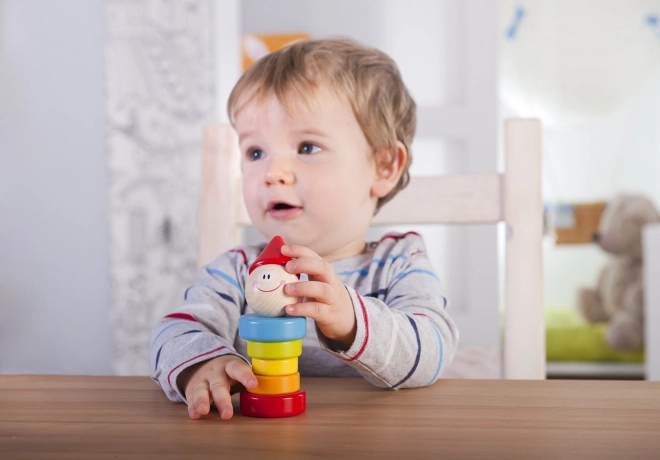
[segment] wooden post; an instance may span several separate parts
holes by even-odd
[[[505,291],[504,378],[509,379],[546,379],[545,337],[543,291],[542,243],[543,221],[541,158],[541,128],[539,120],[507,120],[505,124],[505,159],[506,165],[504,179],[504,219],[507,225]]]

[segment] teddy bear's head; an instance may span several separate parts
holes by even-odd
[[[651,223],[660,222],[660,214],[651,201],[644,196],[628,194],[621,194],[608,203],[601,218],[598,231],[594,236],[600,247],[610,254],[635,258],[641,258],[642,252],[642,226]]]

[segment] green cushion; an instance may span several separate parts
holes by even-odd
[[[548,361],[630,362],[638,363],[644,361],[644,354],[643,350],[631,353],[624,353],[613,351],[606,343],[605,338],[606,324],[591,324],[586,322],[574,308],[550,307],[545,309],[546,331],[546,355]]]

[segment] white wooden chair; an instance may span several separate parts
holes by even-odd
[[[513,119],[505,121],[505,173],[457,175],[445,175],[434,177],[413,177],[409,185],[379,212],[374,221],[374,225],[447,223],[452,224],[480,224],[505,222],[507,226],[503,355],[504,377],[508,379],[544,379],[546,375],[542,254],[543,213],[541,191],[541,128],[538,120]],[[229,125],[213,125],[205,128],[202,164],[202,182],[199,217],[198,266],[206,265],[221,252],[240,244],[242,226],[251,225],[241,198],[238,145],[235,133]]]

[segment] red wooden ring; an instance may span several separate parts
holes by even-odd
[[[303,413],[306,409],[306,394],[304,390],[300,390],[294,393],[279,395],[267,395],[253,394],[243,390],[240,394],[240,410],[243,415],[254,417],[271,418],[277,418],[293,416]]]

